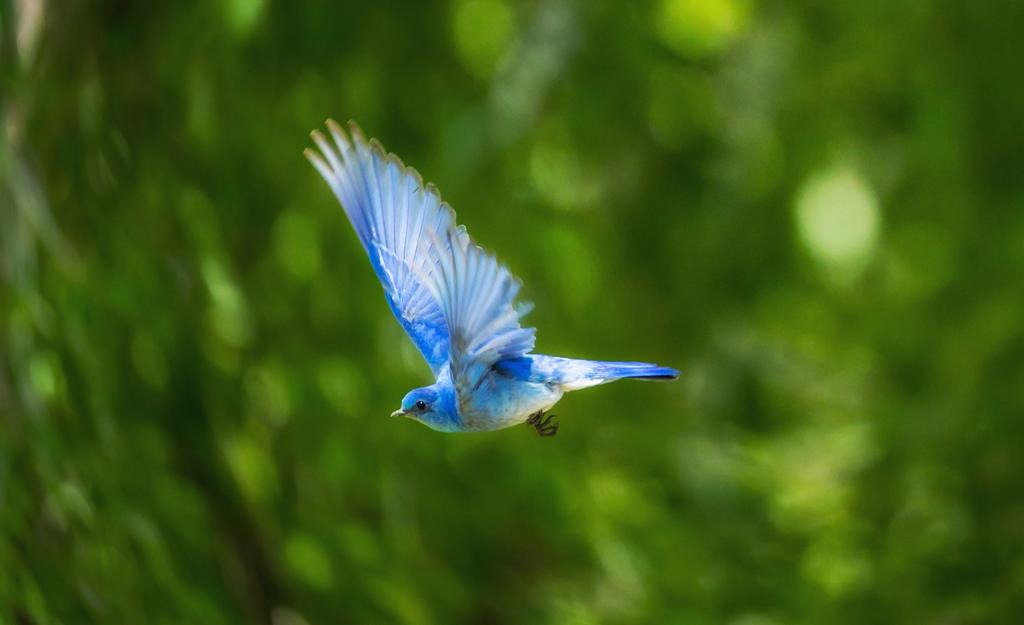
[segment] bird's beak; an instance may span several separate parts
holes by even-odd
[[[393,417],[403,416],[408,413],[402,409],[399,409],[393,412],[392,412],[390,416]]]

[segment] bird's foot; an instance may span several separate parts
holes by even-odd
[[[556,416],[552,414],[545,415],[543,411],[539,411],[528,418],[526,423],[533,426],[540,436],[553,436],[558,432],[559,424],[551,421]]]

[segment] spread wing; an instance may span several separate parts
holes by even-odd
[[[391,310],[436,375],[449,361],[449,331],[441,308],[431,291],[424,285],[421,275],[429,275],[431,260],[421,252],[421,243],[429,232],[445,232],[454,228],[454,213],[441,199],[433,185],[424,187],[422,179],[414,169],[407,167],[393,154],[387,154],[376,140],[368,142],[358,126],[350,122],[351,139],[333,119],[326,123],[333,143],[317,129],[311,135],[321,153],[308,148],[304,153],[329,185],[341,204],[368,256],[376,274],[382,284]]]
[[[521,284],[495,257],[473,243],[463,226],[440,233],[429,232],[429,241],[424,244],[435,261],[433,274],[424,281],[439,303],[450,331],[450,352],[452,377],[461,398],[467,397],[464,393],[474,390],[492,366],[500,360],[520,357],[533,350],[536,329],[520,327],[520,318],[530,311],[529,303],[518,307],[514,304]]]
[[[334,146],[317,130],[312,135],[324,158],[309,149],[305,153],[336,194],[370,258],[393,312],[437,375],[447,364],[459,395],[474,389],[493,364],[500,360],[522,356],[533,349],[535,329],[520,327],[520,318],[528,312],[529,305],[515,306],[520,282],[492,256],[473,243],[463,227],[455,225],[454,213],[431,184],[424,188],[421,177],[375,141],[368,142],[355,123],[350,123],[351,140],[334,121],[327,121]]]

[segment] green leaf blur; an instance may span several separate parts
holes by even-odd
[[[345,2],[0,0],[0,624],[171,623],[304,625],[402,623],[754,625],[1020,622],[1024,609],[1024,96],[1021,2],[760,1],[756,0]],[[683,371],[676,384],[626,382],[568,395],[557,408],[562,430],[545,440],[527,426],[484,434],[444,435],[387,414],[430,374],[391,316],[367,261],[332,194],[302,156],[309,132],[328,118],[353,119],[438,186],[475,238],[522,277],[543,354],[656,361]]]

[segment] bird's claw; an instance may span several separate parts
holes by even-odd
[[[551,422],[555,415],[551,414],[545,415],[543,411],[539,411],[528,418],[526,422],[534,427],[540,436],[554,436],[557,432],[560,424]]]

